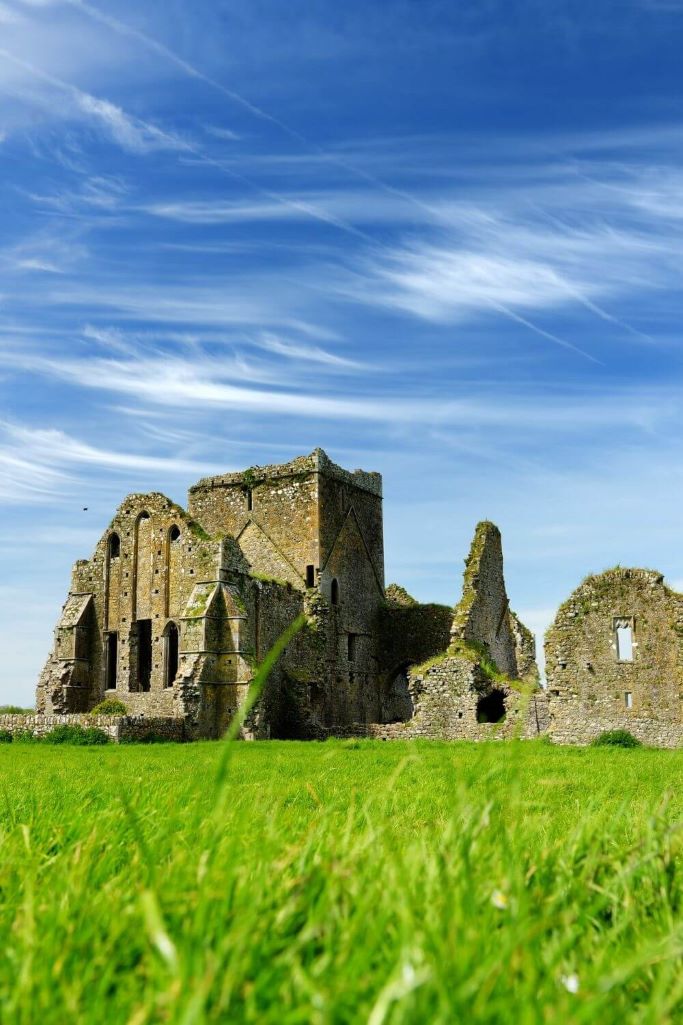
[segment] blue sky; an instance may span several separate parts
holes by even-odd
[[[385,0],[381,3],[254,0],[107,0],[0,0],[0,642],[3,658],[0,700],[30,701],[75,558],[88,556],[119,501],[130,490],[161,490],[180,501],[199,476],[292,458],[319,445],[344,466],[379,470],[384,475],[387,579],[401,582],[421,600],[456,601],[463,561],[477,519],[492,518],[503,530],[508,586],[514,607],[540,632],[581,576],[615,563],[654,566],[683,587],[681,530],[683,374],[681,277],[683,230],[683,0],[511,0]]]

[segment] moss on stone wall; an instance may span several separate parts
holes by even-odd
[[[405,588],[400,585],[395,583],[390,583],[385,590],[385,598],[386,602],[389,607],[412,607],[418,605],[417,600],[410,595]]]

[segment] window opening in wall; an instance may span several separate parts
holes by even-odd
[[[348,662],[354,662],[356,658],[357,640],[357,635],[350,633],[347,635],[348,651]]]
[[[633,633],[631,621],[626,619],[619,619],[615,621],[617,653],[618,660],[623,662],[628,661],[633,661]]]
[[[120,538],[118,534],[114,532],[115,533],[110,534],[108,544],[108,553],[110,559],[118,559],[120,555]]]
[[[152,656],[152,620],[137,620],[137,675],[138,689],[142,691],[149,691],[151,684]]]
[[[253,492],[250,488],[245,491],[246,501],[246,507],[248,511],[253,511]]]
[[[306,584],[307,588],[311,588],[315,586],[315,570],[313,565],[307,565],[306,570]]]
[[[478,700],[477,705],[477,722],[482,723],[497,723],[502,721],[505,717],[506,711],[503,691],[499,690],[495,690]]]
[[[625,706],[627,709],[631,709],[633,704],[632,699],[632,692],[625,692],[624,695]]]
[[[331,605],[339,605],[339,584],[336,578],[332,580],[331,587]]]
[[[111,632],[106,635],[105,668],[106,677],[105,682],[105,688],[108,690],[116,689],[117,685],[118,645],[118,634],[115,632]]]
[[[174,524],[170,529],[169,534],[169,541],[174,542],[180,538],[181,534],[180,530],[178,526]]]
[[[167,628],[165,642],[165,686],[170,688],[173,684],[178,671],[179,651],[179,636],[178,629],[175,623],[170,623]]]

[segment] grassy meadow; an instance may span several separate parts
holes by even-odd
[[[0,745],[0,1022],[30,1025],[239,1022],[270,1023],[569,1023],[683,1022],[683,787],[683,751],[553,748],[542,742],[474,744],[337,741],[322,744],[281,742],[72,748],[20,743]]]

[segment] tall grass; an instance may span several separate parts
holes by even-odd
[[[683,1021],[683,951],[680,775],[683,752],[555,749],[537,742],[466,744],[348,741],[319,744],[279,743],[233,744],[228,765],[222,743],[93,749],[13,745],[0,748],[0,1022],[30,1025],[240,1022],[279,1023],[566,1023],[670,1023]],[[215,780],[222,764],[225,800],[217,799]]]

